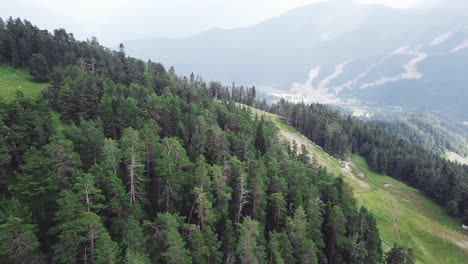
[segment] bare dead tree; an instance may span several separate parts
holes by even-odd
[[[360,258],[360,253],[362,242],[363,242],[361,238],[364,235],[365,229],[368,225],[367,221],[365,217],[362,217],[360,223],[360,232],[355,233],[353,236],[353,245],[352,258],[354,263],[357,263],[359,256]]]
[[[248,202],[248,194],[249,192],[246,185],[245,178],[243,174],[239,174],[238,192],[239,190],[238,197],[238,202],[237,206],[236,221],[235,219],[236,225],[237,230],[238,232],[240,220],[242,216],[242,211],[244,207]]]
[[[140,187],[142,180],[140,176],[138,175],[137,170],[138,167],[142,167],[144,165],[137,164],[136,160],[134,155],[132,153],[131,161],[128,165],[130,181],[129,183],[130,187],[129,195],[130,197],[130,203],[133,204],[138,202],[141,198],[142,193],[140,192],[142,191]]]
[[[90,195],[91,187],[88,181],[85,178],[84,185],[85,198],[86,208],[87,212],[90,212],[91,203],[91,199]]]

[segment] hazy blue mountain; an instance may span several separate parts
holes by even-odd
[[[458,120],[468,120],[465,101],[468,97],[468,75],[466,71],[468,62],[468,1],[454,0],[443,1],[433,8],[395,9],[381,5],[362,5],[349,0],[336,0],[311,5],[296,9],[252,27],[229,30],[218,29],[202,33],[189,38],[171,39],[158,38],[129,41],[125,42],[128,53],[138,57],[156,60],[175,67],[178,72],[188,74],[194,69],[205,78],[220,80],[226,83],[253,84],[278,96],[287,96],[292,99],[339,103],[345,104],[350,99],[387,105],[431,110]]]

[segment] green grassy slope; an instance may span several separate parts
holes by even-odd
[[[351,173],[355,175],[352,179],[349,172],[346,177],[353,189],[357,199],[371,209],[376,217],[383,241],[387,246],[391,246],[394,242],[398,242],[414,249],[419,263],[466,263],[468,255],[468,237],[466,232],[462,230],[461,223],[447,216],[444,210],[416,190],[390,177],[377,174],[371,171],[362,157],[357,156],[352,158]],[[360,182],[366,182],[366,186]]]
[[[461,163],[462,164],[468,165],[468,157],[464,157],[456,153],[451,151],[447,151],[446,156],[446,158],[452,161]]]
[[[21,91],[25,97],[33,99],[38,97],[41,93],[49,84],[47,83],[39,83],[33,82],[32,77],[24,70],[18,70],[3,64],[0,64],[0,100],[4,100],[6,101],[14,99],[16,95],[16,91]],[[60,120],[61,116],[58,112],[52,111],[52,119],[55,128],[57,132],[61,132],[64,128],[64,123]]]
[[[46,83],[37,83],[33,82],[31,77],[26,71],[14,69],[4,64],[0,64],[0,97],[4,100],[9,100],[13,99],[16,95],[17,90],[22,92],[28,98],[34,98],[40,95],[41,91],[49,85]]]
[[[273,115],[257,110],[253,110],[256,114],[268,116],[279,127],[281,136],[290,141],[295,140],[298,145],[305,144],[320,166],[324,166],[330,171],[336,174],[341,174],[353,189],[354,194],[360,204],[367,206],[375,215],[384,245],[386,251],[396,242],[404,245],[413,248],[418,263],[467,263],[468,257],[468,232],[462,230],[460,222],[448,216],[443,209],[416,190],[390,177],[377,174],[371,171],[362,157],[356,156],[347,163],[343,163],[328,155],[324,151],[301,135],[294,129],[283,123],[278,116]]]

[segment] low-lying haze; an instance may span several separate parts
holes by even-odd
[[[266,19],[277,16],[291,9],[313,3],[325,1],[321,0],[228,0],[221,1],[215,0],[173,0],[169,1],[161,0],[88,0],[75,1],[55,0],[1,0],[0,17],[5,18],[10,16],[26,18],[41,27],[51,30],[57,28],[65,28],[69,31],[74,33],[76,38],[81,39],[97,36],[104,45],[113,46],[125,40],[157,36],[162,37],[178,37],[187,36],[214,28],[234,28],[254,25]],[[417,5],[422,0],[360,0],[357,2],[370,3],[383,3],[393,7],[403,8]],[[336,1],[350,1],[348,0],[332,0]]]

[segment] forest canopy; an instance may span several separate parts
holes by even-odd
[[[173,68],[167,70],[160,63],[146,62],[126,56],[123,45],[116,51],[102,47],[95,38],[81,42],[62,29],[51,32],[39,29],[27,21],[9,18],[6,22],[0,20],[0,60],[16,68],[28,67],[33,79],[39,82],[47,81],[51,84],[38,99],[28,99],[18,93],[16,99],[9,101],[0,100],[0,189],[3,198],[0,204],[0,262],[5,263],[323,263],[377,263],[383,261],[383,252],[375,218],[365,207],[357,207],[349,186],[338,175],[332,175],[299,155],[279,139],[278,131],[271,121],[253,115],[252,111],[234,102],[266,107],[265,103],[256,102],[255,87],[225,87],[215,82],[208,84],[198,76],[177,76]]]

